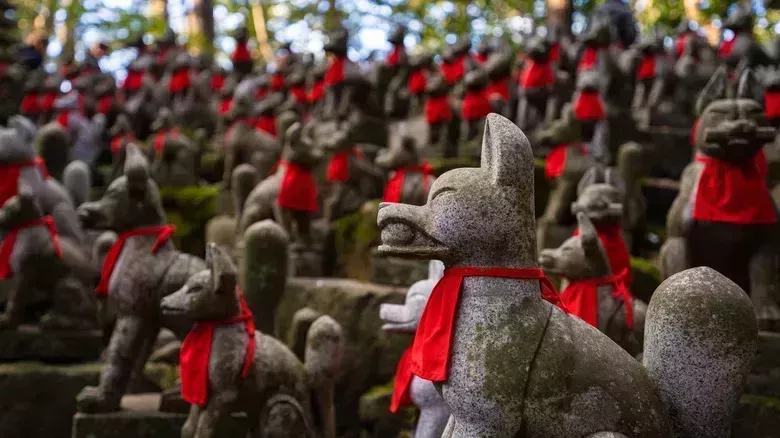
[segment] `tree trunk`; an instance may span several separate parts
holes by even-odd
[[[168,0],[149,0],[149,13],[151,20],[150,28],[147,30],[155,36],[159,37],[163,35],[169,26]]]
[[[329,7],[325,15],[325,27],[327,31],[334,30],[338,25],[338,12],[336,4],[336,0],[329,0]]]
[[[66,11],[66,19],[60,37],[63,49],[60,58],[61,63],[73,62],[75,53],[76,31],[80,17],[76,15],[79,3],[75,0],[63,0],[62,5]]]
[[[251,2],[251,8],[250,12],[254,26],[256,39],[258,44],[258,47],[266,63],[271,63],[274,59],[274,53],[270,43],[269,37],[266,25],[266,17],[262,2],[262,0],[255,0]]]
[[[198,22],[198,26],[200,33],[197,39],[200,41],[201,45],[200,49],[210,53],[214,50],[215,29],[213,12],[214,4],[213,0],[195,0],[194,5],[194,12]]]
[[[546,0],[547,10],[547,20],[548,28],[556,28],[559,36],[569,35],[571,31],[573,6],[572,4],[572,0]]]

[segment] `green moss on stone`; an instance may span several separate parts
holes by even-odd
[[[661,279],[659,270],[656,265],[647,259],[631,257],[631,269],[642,273],[651,277],[660,283]]]
[[[206,223],[217,214],[220,187],[216,185],[207,185],[205,186],[181,187],[164,187],[160,188],[161,199],[166,212],[166,221],[176,226],[175,240],[178,247],[184,251],[199,254],[203,252]]]
[[[749,405],[758,405],[770,408],[780,412],[780,398],[765,396],[749,394],[743,394],[740,400],[740,404]]]

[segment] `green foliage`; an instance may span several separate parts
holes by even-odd
[[[198,254],[203,253],[206,223],[218,213],[218,199],[220,191],[219,185],[212,186],[186,187],[181,188],[167,187],[160,188],[161,198],[166,214],[166,221],[176,226],[175,240],[177,247],[187,252]]]

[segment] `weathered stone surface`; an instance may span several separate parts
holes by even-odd
[[[335,392],[337,412],[336,423],[341,431],[357,432],[360,420],[355,414],[359,408],[359,399],[369,388],[388,382],[394,374],[396,364],[409,341],[407,337],[389,336],[381,331],[382,322],[379,317],[379,306],[383,303],[403,303],[406,290],[343,279],[314,279],[294,278],[289,280],[277,309],[275,331],[277,338],[284,339],[289,332],[294,314],[300,309],[307,307],[330,316],[342,326],[345,343],[341,372],[337,380]]]
[[[381,256],[374,251],[372,252],[371,275],[371,280],[373,283],[399,287],[407,287],[418,281],[428,278],[428,263],[425,261],[404,259],[396,257]]]
[[[37,327],[31,326],[21,326],[15,330],[0,330],[0,362],[6,362],[24,360],[39,361],[53,363],[79,363],[98,359],[102,350],[102,335],[99,330],[79,331],[44,331]]]
[[[277,304],[283,293],[288,270],[288,256],[289,238],[284,230],[271,220],[264,220],[250,226],[245,232],[243,242],[243,258],[240,262],[242,276],[240,283],[249,305],[253,313],[257,329],[265,333],[270,333],[273,329],[274,314]]]

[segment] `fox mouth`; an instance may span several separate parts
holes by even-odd
[[[556,275],[563,275],[560,269],[557,265],[555,256],[545,249],[541,251],[538,260],[539,267],[547,274]]]
[[[161,303],[161,311],[163,315],[168,316],[178,316],[183,315],[186,313],[185,309],[172,305],[164,300]]]
[[[386,332],[414,332],[416,329],[416,318],[412,315],[409,309],[404,305],[389,304],[385,303],[380,306],[380,319],[382,319],[384,323],[381,329]]]
[[[380,255],[398,256],[427,259],[445,259],[450,252],[449,248],[425,232],[409,222],[399,218],[389,218],[380,222],[382,244],[377,248]]]

